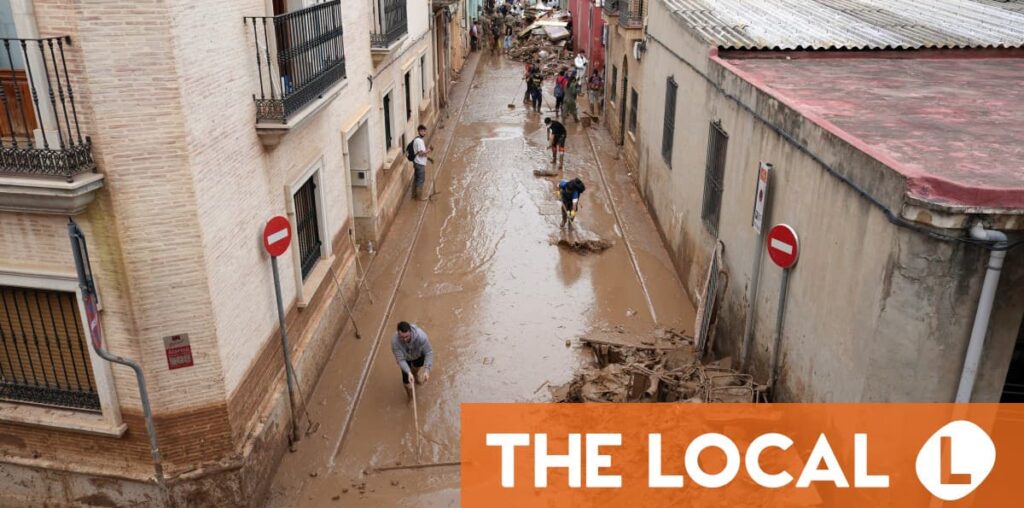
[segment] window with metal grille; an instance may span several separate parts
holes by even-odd
[[[390,92],[384,96],[382,105],[384,116],[385,141],[386,145],[386,149],[390,150],[393,146],[392,127],[392,113],[391,109],[392,99],[392,94]]]
[[[665,163],[671,168],[672,154],[674,135],[674,127],[676,108],[676,100],[678,85],[674,80],[674,77],[670,76],[667,80],[666,86],[665,109],[662,144],[661,151]]]
[[[630,100],[631,104],[630,108],[629,126],[629,130],[632,134],[636,135],[637,123],[638,95],[635,89],[630,88]]]
[[[302,279],[305,279],[321,256],[321,249],[322,243],[319,229],[318,216],[318,208],[316,200],[316,184],[314,176],[310,178],[294,195],[296,230],[300,259]]]
[[[406,119],[410,120],[412,116],[412,109],[413,111],[410,86],[411,88],[411,71],[407,71],[404,76],[404,87],[406,111]]]
[[[612,68],[610,85],[609,90],[609,98],[610,102],[615,103],[616,101],[616,84],[618,80],[617,67],[613,64]]]
[[[728,136],[722,128],[720,121],[716,120],[710,124],[708,148],[707,152],[705,181],[702,216],[703,221],[708,231],[717,237],[723,189],[724,170],[728,140]]]
[[[425,55],[420,57],[420,66],[421,88],[421,96],[426,98],[427,94],[427,73],[425,61]]]
[[[0,286],[0,400],[98,412],[102,409],[92,370],[86,335],[83,328],[76,295],[71,292],[7,286]]]

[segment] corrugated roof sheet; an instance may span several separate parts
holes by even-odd
[[[1004,2],[966,0],[663,0],[684,24],[709,43],[723,49],[800,50],[855,49],[988,48],[1024,48],[1024,13],[1019,2]]]

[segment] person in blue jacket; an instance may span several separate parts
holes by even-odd
[[[574,219],[579,209],[579,200],[582,194],[585,190],[585,185],[579,177],[569,180],[563,179],[558,183],[558,192],[562,205],[562,218],[561,227],[565,227],[568,221]]]

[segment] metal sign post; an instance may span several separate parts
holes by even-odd
[[[799,240],[795,230],[787,224],[779,224],[771,228],[767,236],[766,248],[772,261],[783,270],[783,276],[781,281],[776,325],[773,347],[771,368],[768,386],[774,399],[774,389],[779,376],[778,372],[781,354],[781,345],[789,282],[792,270],[799,258]]]
[[[765,162],[761,162],[759,167],[752,221],[752,226],[757,235],[752,271],[752,279],[748,291],[747,300],[748,304],[745,322],[745,327],[740,358],[740,364],[741,370],[748,367],[749,357],[753,336],[757,302],[757,294],[759,285],[763,251],[764,239],[763,223],[766,217],[769,187],[771,175],[774,171],[772,164]]]
[[[295,382],[288,342],[286,319],[282,295],[277,257],[285,253],[290,245],[292,231],[290,223],[284,216],[275,216],[268,221],[263,232],[263,237],[264,248],[271,257],[271,261],[280,331],[284,360],[291,421],[291,427],[290,444],[294,445],[301,438],[298,428],[295,399]]]
[[[97,354],[106,361],[126,366],[132,369],[136,376],[154,466],[156,482],[162,487],[166,488],[161,455],[158,443],[153,416],[144,374],[140,366],[134,361],[109,353],[103,343],[102,330],[96,304],[97,295],[90,265],[86,241],[83,233],[73,219],[69,219],[68,231],[80,289],[83,299],[92,347]]]

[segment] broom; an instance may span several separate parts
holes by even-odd
[[[516,106],[514,102],[516,96],[517,98],[518,94],[518,88],[517,86],[515,93],[513,102],[508,103],[507,105],[508,109],[513,110],[517,107]],[[522,85],[525,81],[525,75],[522,79],[521,77],[520,85]]]

